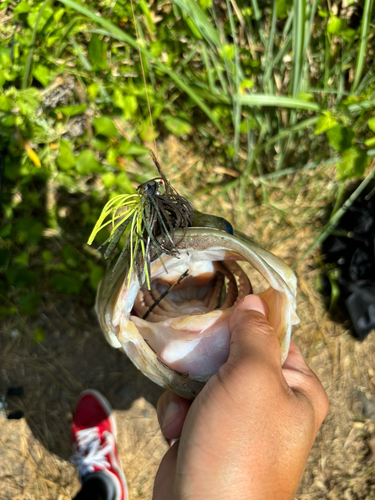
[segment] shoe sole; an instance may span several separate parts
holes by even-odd
[[[110,421],[111,427],[113,428],[113,432],[112,433],[116,441],[117,433],[117,426],[112,407],[111,406],[107,399],[98,391],[94,389],[89,389],[82,392],[79,397],[79,402],[83,396],[88,394],[94,396],[100,403],[105,410],[107,414],[107,417]]]

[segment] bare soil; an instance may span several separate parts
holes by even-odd
[[[42,499],[70,499],[80,489],[75,469],[68,461],[71,452],[69,425],[76,400],[81,390],[94,387],[107,397],[115,410],[118,424],[118,446],[132,499],[151,499],[153,480],[159,463],[168,446],[158,429],[155,406],[162,390],[137,371],[123,353],[110,347],[100,332],[93,308],[86,310],[77,307],[73,299],[46,305],[35,321],[46,331],[46,341],[34,344],[21,332],[15,331],[10,320],[1,326],[0,375],[0,393],[10,386],[24,386],[24,396],[8,398],[10,410],[22,409],[26,416],[17,422],[0,417],[0,466],[1,500]],[[351,336],[348,324],[336,324],[327,315],[323,298],[318,291],[319,271],[316,258],[320,252],[317,248],[314,253],[299,264],[296,270],[299,281],[298,312],[302,323],[294,329],[293,338],[324,385],[330,400],[330,410],[311,452],[296,498],[300,500],[375,500],[375,337],[373,332],[362,344]],[[243,207],[238,205],[236,192],[210,202],[209,196],[215,194],[215,188],[195,202],[197,208],[207,212],[225,214],[235,227],[243,230],[259,243],[292,265],[319,233],[326,206],[334,197],[333,170],[323,167],[279,180],[263,182],[268,194],[268,200],[262,202],[262,185],[254,178],[254,198],[245,200]],[[228,173],[213,165],[205,164],[172,138],[164,147],[164,164],[170,166],[170,179],[183,194],[192,195],[199,187],[199,181],[192,181],[192,175],[209,183],[223,179]]]

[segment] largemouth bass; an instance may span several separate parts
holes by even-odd
[[[289,348],[292,326],[300,322],[296,313],[296,278],[292,270],[279,258],[265,250],[239,231],[233,231],[232,227],[224,218],[201,214],[195,210],[193,227],[175,231],[174,240],[179,252],[178,256],[162,255],[161,259],[156,258],[151,264],[151,290],[141,286],[135,272],[127,279],[128,266],[124,260],[114,277],[110,266],[98,289],[96,309],[101,327],[108,341],[113,347],[123,349],[138,369],[156,383],[177,393],[186,398],[194,399],[206,382],[228,358],[230,341],[229,318],[240,299],[252,292],[252,284],[238,262],[246,261],[267,280],[269,287],[257,294],[266,301],[269,308],[269,322],[276,332],[281,348],[281,364],[285,361]],[[184,274],[189,274],[155,306],[155,301]]]

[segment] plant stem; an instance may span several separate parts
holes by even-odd
[[[339,185],[339,186],[334,207],[331,214],[330,219],[331,220],[334,215],[342,204],[343,199],[345,192],[345,185],[344,181],[341,181]]]
[[[26,63],[23,81],[22,86],[22,90],[26,89],[28,85],[31,67],[33,55],[33,52],[37,34],[37,31],[43,12],[50,0],[45,0],[40,10],[36,21],[33,30],[31,45],[28,55]]]
[[[354,82],[351,90],[354,94],[359,84],[362,74],[366,55],[366,51],[372,10],[373,4],[373,0],[365,0],[365,2],[362,17],[361,27],[360,44],[358,53],[356,61]]]

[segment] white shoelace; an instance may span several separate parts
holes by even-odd
[[[95,427],[81,430],[76,433],[77,444],[74,456],[70,458],[70,462],[77,466],[81,478],[85,476],[88,472],[93,472],[95,467],[100,469],[111,468],[106,456],[111,450],[111,442],[106,442],[103,447],[100,442],[99,429]]]

